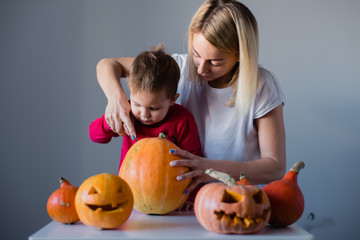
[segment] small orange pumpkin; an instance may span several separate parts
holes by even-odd
[[[269,222],[269,224],[275,227],[285,227],[290,225],[294,223],[301,217],[304,210],[304,198],[301,190],[298,184],[297,180],[298,174],[301,169],[305,167],[304,162],[300,161],[295,163],[286,175],[280,180],[274,181],[270,183],[263,187],[263,189],[267,194],[269,198],[271,205],[271,216]]]
[[[79,218],[75,208],[75,197],[78,187],[70,185],[72,184],[64,178],[60,178],[60,188],[53,192],[48,199],[47,204],[47,211],[50,217],[55,221],[67,224],[71,224],[79,221]]]
[[[76,209],[80,219],[85,225],[96,227],[100,229],[112,229],[120,226],[127,220],[131,213],[133,208],[133,195],[129,186],[123,179],[116,175],[107,173],[103,173],[91,177],[85,180],[80,186],[75,199]]]
[[[259,188],[253,185],[248,182],[244,184],[237,184],[235,180],[228,174],[215,171],[209,169],[205,172],[215,178],[224,182],[225,183],[217,182],[207,184],[201,188],[196,197],[194,206],[196,218],[200,224],[209,231],[220,233],[224,233],[245,234],[258,232],[265,227],[270,217],[270,203],[265,193]]]
[[[119,171],[119,176],[126,180],[130,186],[134,195],[134,208],[138,211],[147,214],[164,214],[177,209],[185,202],[188,196],[184,191],[191,181],[191,179],[180,181],[176,180],[176,176],[187,172],[189,168],[183,167],[171,167],[170,162],[181,158],[169,153],[170,149],[180,149],[175,144],[165,138],[165,135],[161,134],[158,138],[144,138],[135,143],[128,151]]]
[[[244,174],[244,172],[241,172],[240,177],[238,182],[237,180],[237,184],[240,185],[254,185],[250,183],[247,179]]]

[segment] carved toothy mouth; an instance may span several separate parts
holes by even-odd
[[[126,205],[128,201],[125,201],[125,202],[114,205],[112,204],[100,205],[86,204],[91,210],[96,211],[111,211],[121,208],[125,205]]]
[[[263,221],[266,221],[267,216],[270,210],[270,208],[267,209],[265,209],[262,215],[253,217],[250,216],[240,217],[234,212],[230,214],[226,214],[225,211],[221,210],[222,211],[214,211],[214,215],[215,213],[217,216],[217,220],[221,221],[223,219],[230,222],[231,224],[232,225],[241,224],[243,228],[249,228],[250,224],[257,225]]]

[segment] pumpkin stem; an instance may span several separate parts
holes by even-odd
[[[205,173],[214,178],[218,180],[223,182],[229,186],[234,186],[238,184],[236,182],[229,174],[217,171],[216,171],[211,168],[206,170]]]
[[[61,184],[66,181],[66,179],[62,177],[59,178],[59,183]]]
[[[246,179],[244,172],[241,172],[240,175],[239,180]]]
[[[164,133],[160,133],[159,136],[159,138],[166,139],[166,135]]]
[[[302,169],[305,167],[305,163],[303,161],[299,161],[295,163],[290,170],[291,171],[293,171],[297,173]]]

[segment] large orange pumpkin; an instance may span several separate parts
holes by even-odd
[[[133,196],[130,188],[126,182],[117,175],[107,173],[103,173],[91,177],[85,180],[80,186],[75,198],[76,209],[80,219],[85,225],[93,226],[102,229],[110,229],[118,227],[126,221],[132,212],[133,206]]]
[[[218,175],[227,177],[226,184],[221,182],[216,182],[207,184],[201,188],[196,197],[194,207],[196,217],[199,223],[206,229],[213,232],[224,233],[245,234],[258,232],[265,227],[270,217],[270,203],[267,196],[260,188],[248,183],[237,184],[233,178],[226,174],[214,171],[210,169],[205,172],[220,180],[224,180]]]
[[[78,187],[71,185],[69,181],[64,178],[60,178],[60,188],[53,192],[48,199],[47,204],[47,210],[50,217],[55,221],[67,224],[71,224],[79,221],[79,218],[75,208],[75,197]]]
[[[164,138],[164,135],[160,134],[159,138],[144,138],[135,143],[128,151],[119,171],[119,176],[126,180],[130,186],[134,195],[134,208],[138,211],[147,214],[165,214],[178,208],[183,205],[189,195],[183,192],[192,180],[190,179],[179,181],[175,177],[188,171],[188,168],[182,167],[171,167],[170,162],[181,158],[169,153],[170,149],[179,149],[175,144]]]

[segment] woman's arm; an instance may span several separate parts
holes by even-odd
[[[276,108],[264,116],[256,120],[256,124],[258,128],[258,135],[261,154],[261,158],[253,161],[243,162],[224,160],[213,160],[197,156],[182,150],[175,150],[171,153],[184,158],[181,160],[175,160],[171,162],[171,166],[186,166],[192,169],[190,172],[178,176],[178,180],[193,178],[193,182],[186,190],[190,191],[197,185],[202,182],[207,182],[213,180],[203,172],[210,167],[217,171],[226,172],[236,179],[238,179],[241,172],[244,172],[249,181],[254,184],[266,184],[277,179],[280,179],[285,174],[286,166],[285,139],[285,132],[283,118],[283,106],[281,105]]]
[[[108,100],[107,106],[105,110],[105,120],[115,133],[117,133],[122,136],[126,135],[137,136],[132,122],[130,118],[130,105],[128,101],[124,90],[121,84],[120,79],[122,77],[126,77],[130,73],[131,65],[134,59],[135,58],[105,58],[100,60],[96,67],[97,75],[98,82]]]

